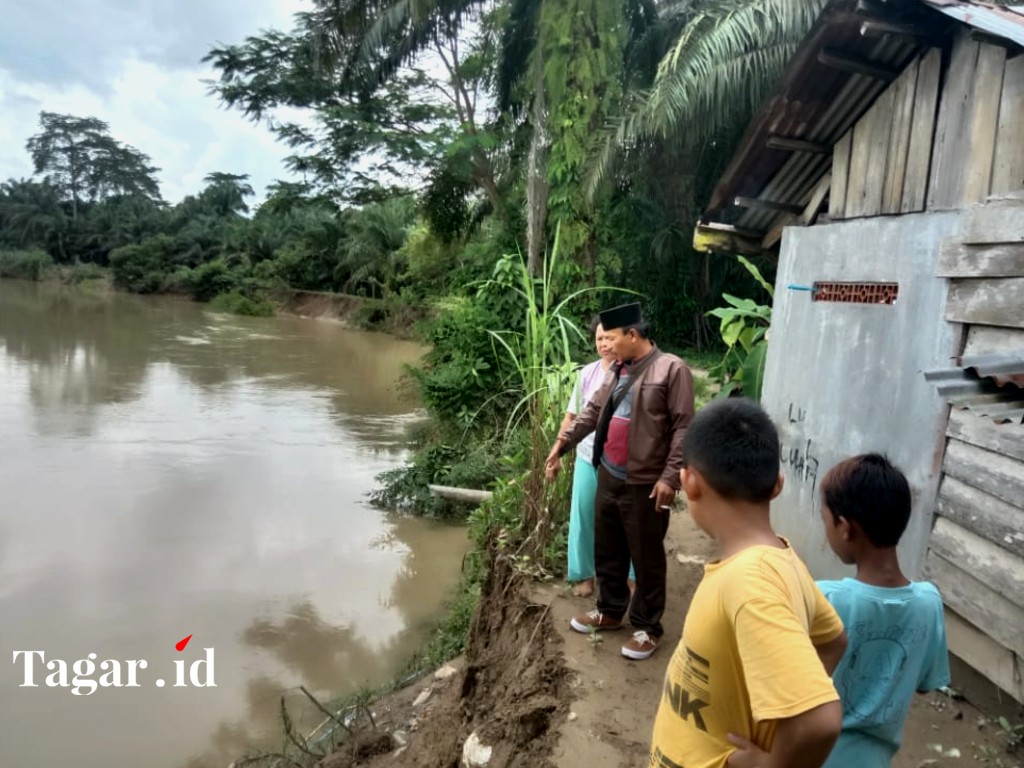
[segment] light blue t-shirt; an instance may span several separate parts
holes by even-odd
[[[842,732],[824,768],[888,768],[901,743],[904,724],[915,691],[924,692],[948,685],[950,678],[942,601],[938,590],[930,582],[916,582],[900,588],[875,587],[851,578],[841,580],[819,581],[818,585],[841,618],[848,634],[848,648],[832,676],[843,706]]]

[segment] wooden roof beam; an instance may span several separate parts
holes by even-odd
[[[818,54],[817,58],[820,63],[831,68],[862,75],[886,82],[892,82],[899,76],[899,71],[887,66],[863,60],[829,48],[824,48]]]
[[[1022,51],[1021,47],[1012,41],[995,35],[989,34],[976,28],[972,28],[969,33],[972,40],[978,42],[1007,49],[1007,58],[1012,58],[1021,53]]]
[[[914,24],[875,20],[862,22],[860,29],[860,36],[868,38],[876,38],[888,35],[894,35],[910,39],[931,47],[936,47],[941,44],[941,37],[935,33],[932,29],[924,28],[922,24]]]
[[[766,211],[790,213],[795,214],[804,212],[802,206],[767,200],[738,196],[734,200],[734,206],[750,209]]]
[[[832,147],[827,145],[800,139],[772,135],[767,139],[766,146],[768,149],[826,155],[832,153]]]

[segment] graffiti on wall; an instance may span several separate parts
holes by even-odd
[[[815,491],[819,474],[820,462],[815,452],[812,438],[801,437],[800,441],[792,445],[780,443],[781,462],[784,467],[788,466],[792,477],[798,481],[810,485],[812,496]],[[806,421],[806,411],[793,403],[789,403],[787,418],[790,424],[800,424]]]

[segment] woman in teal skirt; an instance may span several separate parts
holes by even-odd
[[[574,584],[573,595],[584,597],[593,594],[595,573],[594,550],[594,505],[597,483],[597,470],[592,464],[594,437],[592,433],[577,445],[573,479],[568,540],[568,581]],[[565,430],[600,387],[615,358],[614,354],[596,315],[590,324],[590,334],[600,358],[580,369],[559,433]]]

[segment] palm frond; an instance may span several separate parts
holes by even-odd
[[[650,94],[642,108],[642,129],[662,135],[684,128],[712,133],[722,128],[736,113],[737,105],[749,105],[776,82],[787,60],[805,36],[828,0],[733,0],[711,6],[696,13],[673,48],[662,60]]]
[[[587,165],[584,184],[589,198],[612,173],[619,155],[646,140],[672,138],[694,147],[724,130],[745,122],[769,94],[787,63],[829,0],[718,0],[714,2],[677,4],[672,12],[677,25],[680,12],[689,16],[677,39],[660,60],[651,90],[639,93],[621,116],[606,126]]]

